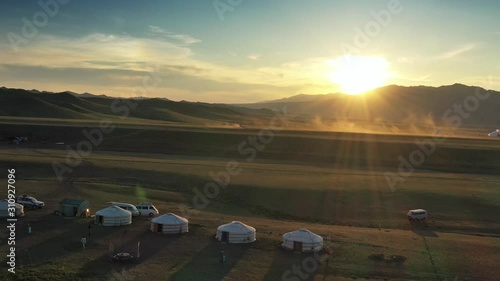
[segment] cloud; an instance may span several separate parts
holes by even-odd
[[[408,81],[421,83],[424,82],[429,82],[433,81],[432,74],[428,74],[421,76],[406,76],[399,74],[398,77],[398,79]]]
[[[13,65],[45,65],[53,68],[78,67],[82,68],[144,70],[144,67],[149,64],[167,61],[171,63],[176,63],[192,55],[192,51],[188,48],[176,45],[165,41],[146,38],[137,38],[126,35],[118,35],[98,33],[94,33],[78,38],[68,38],[51,35],[40,35],[28,45],[23,48],[21,53],[17,55],[13,55],[7,52],[0,52],[0,61],[8,62]]]
[[[0,75],[0,85],[16,88],[20,88],[46,90],[58,92],[69,90],[80,93],[89,92],[96,94],[105,94],[110,96],[131,97],[141,96],[154,97],[164,97],[174,100],[182,100],[216,102],[231,102],[235,103],[256,101],[281,96],[286,96],[297,91],[295,87],[283,87],[260,83],[220,82],[182,74],[167,69],[173,66],[161,66],[155,73],[155,77],[160,77],[161,82],[157,87],[151,88],[146,94],[141,90],[137,91],[137,86],[143,85],[143,78],[150,75],[147,71],[141,71],[69,68],[50,68],[43,66],[22,66],[0,65],[9,71],[5,75]]]
[[[194,88],[188,85],[208,81],[217,83],[212,85],[241,85],[246,91],[240,91],[242,96],[249,93],[257,94],[249,85],[265,90],[259,91],[259,95],[278,93],[283,96],[285,88],[288,95],[302,92],[319,93],[327,93],[335,90],[335,86],[326,76],[329,70],[323,62],[330,58],[313,58],[297,61],[290,61],[275,65],[257,66],[245,65],[237,67],[205,60],[195,57],[193,52],[188,46],[156,36],[148,38],[136,37],[126,34],[93,33],[80,37],[63,37],[55,35],[41,34],[22,49],[21,53],[17,55],[7,52],[0,52],[0,61],[9,63],[8,69],[10,80],[2,79],[14,83],[37,86],[29,80],[38,77],[37,73],[26,72],[29,68],[45,67],[49,70],[40,70],[39,73],[50,71],[60,76],[47,77],[43,82],[52,88],[59,83],[63,87],[71,90],[72,85],[82,89],[88,84],[87,92],[100,86],[98,90],[104,92],[107,80],[110,92],[117,93],[116,89],[122,90],[128,80],[136,82],[153,67],[158,66],[160,74],[172,77],[184,77],[182,85],[170,79],[165,79],[165,86],[182,90]],[[62,79],[71,68],[72,77],[80,77],[71,81]],[[0,48],[9,49],[8,43],[0,44]],[[25,67],[21,73],[12,66]],[[86,74],[76,75],[78,69]],[[115,71],[133,71],[126,74]],[[258,54],[249,54],[257,59]],[[249,57],[237,56],[243,60]],[[99,73],[98,77],[90,73]],[[39,84],[42,80],[35,79]]]
[[[251,54],[247,56],[249,57],[248,58],[251,60],[254,60],[255,61],[259,60],[260,56],[261,55],[255,54]]]
[[[487,76],[469,76],[463,77],[457,80],[464,84],[482,87],[488,90],[500,90],[500,76],[496,76],[491,75]]]
[[[172,39],[174,39],[186,45],[189,45],[201,42],[201,40],[195,38],[189,35],[179,34],[165,30],[157,26],[149,26],[149,29],[152,35],[158,36],[158,35],[166,37]]]
[[[411,64],[415,62],[415,58],[411,57],[408,57],[404,56],[402,57],[398,57],[397,60],[398,63],[406,63]]]
[[[462,54],[472,50],[476,48],[478,44],[474,43],[470,43],[465,45],[464,45],[436,56],[436,59],[450,59],[458,56]]]

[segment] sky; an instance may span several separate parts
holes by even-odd
[[[318,0],[303,1],[293,0],[189,0],[104,1],[50,0],[30,1],[2,0],[0,6],[0,86],[39,90],[85,92],[121,97],[160,97],[175,100],[233,103],[245,103],[282,98],[298,94],[324,94],[342,92],[354,94],[380,86],[394,84],[406,86],[437,86],[458,83],[500,90],[500,65],[499,61],[500,39],[500,1],[464,1],[360,0],[356,1]]]

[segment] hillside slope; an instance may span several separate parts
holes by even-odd
[[[263,110],[240,108],[233,106],[186,102],[176,102],[164,99],[155,98],[151,99],[131,99],[128,106],[123,100],[106,97],[101,97],[90,95],[75,95],[69,92],[58,93],[36,92],[19,89],[0,88],[0,116],[69,119],[91,119],[118,118],[125,114],[124,107],[131,108],[128,118],[199,124],[216,121],[217,122],[245,123],[255,118],[270,116],[272,112],[268,110]]]
[[[418,86],[414,87],[388,86],[379,88],[361,95],[354,96],[340,94],[318,95],[300,95],[278,100],[249,104],[239,105],[251,108],[261,108],[272,109],[286,106],[289,112],[306,115],[341,120],[351,120],[376,122],[417,124],[450,125],[457,124],[457,116],[460,116],[462,126],[495,128],[500,127],[500,92],[494,91],[488,91],[482,88],[457,84],[447,86],[435,87]],[[476,91],[481,95],[489,97],[482,100],[476,98]],[[462,116],[458,107],[462,107],[464,112]]]

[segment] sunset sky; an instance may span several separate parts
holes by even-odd
[[[481,86],[490,89],[500,90],[500,1],[388,1],[347,1],[319,0],[308,1],[248,0],[220,0],[220,2],[195,0],[143,1],[77,1],[59,0],[58,10],[48,16],[36,1],[0,1],[0,86],[41,90],[85,92],[128,97],[136,96],[163,97],[175,100],[240,103],[274,99],[299,94],[322,94],[340,92],[355,93],[387,84],[435,86],[458,83]],[[160,83],[143,91],[138,91],[145,76],[154,76]],[[38,23],[37,31],[23,34],[23,26]],[[23,22],[23,16],[29,23]]]

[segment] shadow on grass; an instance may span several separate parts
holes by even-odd
[[[103,276],[111,273],[114,275],[120,272],[125,272],[130,269],[149,260],[169,245],[175,242],[184,235],[167,235],[150,232],[148,228],[142,231],[125,232],[125,230],[115,234],[112,238],[113,250],[112,249],[113,254],[124,252],[131,254],[135,259],[125,262],[113,261],[109,252],[85,264],[79,273],[82,278],[91,278],[97,276]],[[137,259],[138,246],[138,242],[140,242],[139,251],[140,255]]]
[[[437,233],[433,231],[431,227],[425,222],[410,222],[410,226],[412,231],[416,234],[420,236],[429,237],[438,237]]]
[[[30,211],[25,211],[25,215],[21,217],[17,218],[16,227],[16,243],[20,243],[24,239],[33,236],[48,232],[50,232],[64,224],[69,221],[58,220],[56,216],[52,214],[35,214],[41,216],[33,217],[29,212],[36,212],[40,210],[28,210]],[[0,222],[0,226],[4,229],[7,224],[7,220],[2,219]],[[0,237],[4,239],[8,239],[8,233],[2,233]],[[31,225],[31,235],[28,235],[28,224]]]
[[[274,259],[268,271],[263,280],[267,281],[286,280],[294,280],[313,281],[319,273],[324,273],[325,267],[324,262],[323,251],[316,254],[308,253],[296,253],[283,249],[280,247],[274,251]],[[321,257],[319,261],[316,257]]]
[[[169,280],[174,281],[196,281],[200,280],[209,281],[219,281],[224,279],[224,278],[252,246],[248,244],[230,244],[222,243],[214,240],[199,252],[182,268],[173,275]],[[220,257],[220,252],[223,251],[226,258],[225,262],[221,264]]]
[[[86,235],[87,241],[86,247],[89,248],[99,247],[98,243],[114,233],[126,228],[123,227],[115,228],[98,227],[94,225],[90,238],[88,235],[87,224],[76,223],[72,224],[69,223],[64,226],[67,230],[58,235],[42,241],[30,247],[18,247],[19,254],[18,255],[19,258],[18,265],[35,265],[52,260],[63,257],[82,250],[82,245],[80,241],[81,237]],[[36,233],[31,234],[36,236]]]

